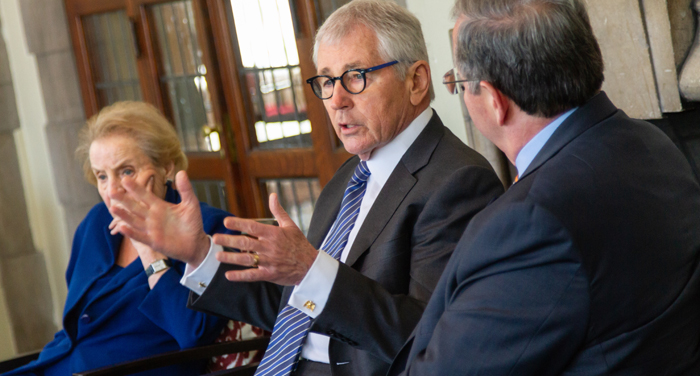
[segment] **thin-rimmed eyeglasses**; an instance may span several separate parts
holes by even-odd
[[[443,77],[443,84],[445,84],[447,89],[449,93],[453,95],[463,93],[465,89],[464,83],[469,82],[478,82],[481,80],[475,79],[462,79],[458,72],[456,68],[452,68],[445,73]]]

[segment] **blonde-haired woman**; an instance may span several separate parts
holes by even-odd
[[[187,309],[188,289],[178,284],[184,269],[184,263],[172,260],[142,244],[125,237],[113,230],[119,219],[112,216],[112,209],[126,193],[120,182],[127,176],[169,202],[177,203],[180,197],[171,182],[177,171],[186,169],[187,161],[173,127],[153,106],[139,102],[121,102],[105,108],[88,121],[81,133],[77,154],[82,160],[86,179],[96,186],[103,202],[93,207],[76,231],[67,272],[68,294],[64,312],[63,328],[41,352],[40,359],[5,375],[66,375],[150,355],[213,342],[225,323],[223,319]],[[207,234],[226,232],[222,220],[230,214],[201,203],[202,216]],[[199,375],[204,364],[198,363],[161,369],[139,375]]]

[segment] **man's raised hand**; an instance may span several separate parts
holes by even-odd
[[[114,228],[125,236],[150,246],[154,250],[175,259],[186,262],[196,268],[206,256],[210,245],[209,240],[203,229],[201,213],[199,202],[195,195],[186,173],[181,171],[176,174],[176,185],[183,201],[178,204],[171,204],[156,196],[145,187],[140,186],[127,177],[123,181],[123,185],[127,192],[123,199],[117,202],[113,207],[113,213],[122,220]]]
[[[225,276],[232,281],[267,281],[282,285],[295,285],[301,282],[318,255],[318,251],[314,248],[280,205],[276,194],[271,194],[269,200],[270,210],[280,226],[262,224],[253,220],[230,217],[225,219],[224,224],[229,229],[239,231],[248,235],[237,235],[217,234],[213,236],[214,243],[224,246],[241,250],[241,252],[219,252],[216,257],[219,262],[247,266],[258,266],[251,269],[228,271]]]

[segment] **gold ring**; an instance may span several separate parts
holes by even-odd
[[[253,252],[251,254],[253,258],[253,262],[251,266],[253,268],[258,268],[259,264],[259,256],[258,254]]]

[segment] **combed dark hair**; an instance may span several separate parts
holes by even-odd
[[[457,0],[453,10],[453,17],[467,16],[459,28],[455,59],[458,69],[465,78],[486,81],[510,98],[525,112],[534,116],[551,117],[583,104],[600,90],[604,77],[601,51],[592,30],[585,7],[581,0]],[[478,94],[478,83],[471,83],[468,88],[474,94]]]

